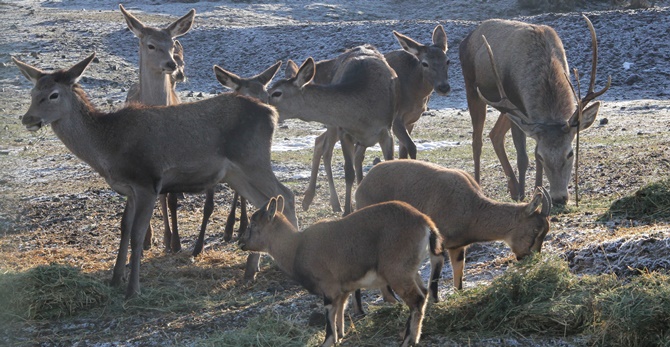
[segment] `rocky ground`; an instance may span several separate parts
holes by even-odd
[[[255,74],[279,60],[325,59],[358,44],[372,43],[384,52],[400,48],[390,31],[395,30],[426,43],[435,24],[443,24],[449,39],[451,96],[431,98],[430,110],[415,129],[416,139],[423,142],[449,140],[462,152],[469,151],[471,132],[458,56],[458,43],[479,21],[489,18],[510,18],[554,26],[564,43],[569,63],[587,75],[590,67],[591,45],[587,29],[578,12],[584,11],[593,22],[599,39],[598,85],[612,75],[612,87],[601,99],[605,102],[595,126],[583,134],[582,163],[580,171],[583,203],[578,208],[571,204],[552,218],[552,227],[543,251],[563,254],[576,274],[615,273],[620,276],[632,276],[640,269],[668,269],[670,229],[666,221],[597,220],[613,200],[669,175],[670,169],[670,2],[658,0],[652,9],[628,10],[600,1],[567,13],[535,13],[518,9],[515,1],[419,1],[313,2],[303,1],[267,2],[235,1],[207,2],[180,1],[160,2],[129,1],[122,4],[147,24],[164,25],[193,8],[197,10],[195,27],[180,40],[185,49],[188,81],[177,87],[185,101],[207,98],[223,90],[211,73],[214,63],[246,77]],[[53,261],[65,262],[91,272],[110,271],[118,245],[118,226],[123,201],[88,166],[69,153],[49,128],[32,135],[21,126],[19,118],[28,108],[30,86],[11,61],[11,55],[44,69],[68,67],[95,51],[98,59],[80,81],[94,103],[104,110],[120,107],[137,75],[137,41],[127,29],[115,1],[23,1],[0,2],[0,21],[5,34],[0,37],[0,228],[0,271],[18,271]],[[89,345],[168,345],[172,335],[209,332],[225,324],[235,325],[256,312],[215,309],[203,315],[191,314],[173,318],[178,328],[165,327],[165,319],[142,317],[120,320],[30,323],[16,334],[29,340],[14,340],[15,336],[0,336],[0,344],[73,345],[85,339]],[[512,259],[506,246],[473,246],[468,252],[466,287],[479,285],[502,273]],[[309,154],[294,162],[289,154],[274,162],[278,177],[293,189],[299,202],[306,186]],[[492,154],[484,160],[483,187],[490,196],[508,201],[499,164]],[[321,126],[295,121],[284,124],[276,135],[276,143],[319,133]],[[303,226],[323,216],[330,216],[324,181],[309,215],[297,208]],[[182,204],[184,230],[196,230],[202,203],[197,197]],[[225,212],[213,220],[208,245],[225,256],[235,248],[219,240]],[[472,171],[470,157],[452,158],[446,153],[432,156],[440,164]],[[277,309],[292,316],[319,300],[295,298],[293,304]],[[217,206],[227,206],[232,195],[224,186],[217,195]],[[442,295],[448,295],[449,267],[443,273]],[[533,345],[535,340],[510,341],[510,345]],[[278,285],[285,290],[298,290],[286,280]],[[185,234],[185,248],[191,247],[194,234]],[[421,131],[445,137],[422,137]],[[155,212],[154,227],[160,224],[159,212]],[[446,340],[427,338],[438,346]],[[160,257],[160,247],[151,256]],[[490,142],[483,149],[491,153]]]

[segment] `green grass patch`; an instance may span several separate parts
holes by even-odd
[[[600,220],[608,220],[614,218],[619,218],[643,220],[647,221],[661,219],[670,219],[670,177],[662,180],[648,184],[641,188],[632,195],[625,196],[613,202],[607,212],[601,216]]]
[[[104,305],[109,301],[111,290],[107,285],[89,275],[83,274],[79,269],[59,264],[53,264],[46,266],[38,266],[23,273],[8,273],[0,275],[0,320],[29,319],[54,319],[72,315],[85,310]]]
[[[229,330],[213,336],[210,336],[200,341],[196,341],[195,345],[202,346],[224,346],[237,347],[248,346],[261,347],[265,346],[272,347],[311,346],[318,345],[323,338],[323,335],[318,333],[320,329],[312,328],[308,328],[302,323],[297,323],[273,313],[269,312],[250,319],[244,328]]]

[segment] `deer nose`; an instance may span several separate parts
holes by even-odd
[[[169,72],[175,71],[177,68],[177,66],[175,62],[173,61],[171,61],[166,63],[166,66],[168,70],[172,70]]]
[[[565,205],[569,199],[567,195],[565,196],[552,197],[552,203],[555,205]]]
[[[447,83],[442,83],[437,86],[437,92],[441,94],[445,95],[449,93],[451,89],[449,84]]]

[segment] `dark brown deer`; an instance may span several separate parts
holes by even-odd
[[[13,58],[23,75],[35,84],[31,94],[31,105],[21,121],[29,131],[35,131],[50,123],[54,132],[70,151],[97,171],[116,192],[128,197],[121,222],[121,240],[111,282],[115,286],[120,286],[125,270],[129,244],[131,246],[130,275],[126,291],[126,298],[140,293],[139,274],[143,243],[154,206],[158,195],[173,192],[201,192],[221,182],[225,182],[248,199],[254,206],[261,207],[271,198],[281,194],[287,201],[284,213],[292,224],[297,225],[293,193],[278,181],[271,168],[271,144],[278,117],[276,110],[255,99],[229,93],[196,102],[167,106],[150,106],[134,104],[114,112],[106,113],[96,110],[77,81],[96,55],[92,54],[69,69],[48,73]],[[255,254],[248,258],[245,279],[253,279],[258,267],[259,256]]]
[[[119,8],[123,15],[128,27],[139,39],[139,82],[130,88],[127,97],[127,102],[137,102],[147,105],[155,105],[162,106],[180,104],[180,99],[175,89],[176,80],[186,78],[183,74],[183,47],[173,39],[187,33],[192,27],[195,16],[195,10],[193,9],[183,16],[162,29],[144,25],[140,20],[125,10],[120,3]],[[159,199],[163,216],[164,230],[164,246],[167,252],[178,252],[181,248],[177,219],[177,194],[160,194]],[[150,249],[153,232],[150,224],[144,244],[144,249]],[[168,217],[168,205],[171,212]],[[211,196],[208,191],[206,196]],[[172,223],[172,229],[170,225],[170,219]]]
[[[536,139],[535,157],[537,168],[535,186],[542,186],[542,172],[545,171],[550,185],[550,195],[555,204],[564,204],[569,200],[568,185],[571,176],[574,157],[572,142],[577,132],[591,126],[596,118],[600,105],[599,101],[587,107],[588,103],[604,93],[610,86],[611,78],[602,90],[594,92],[597,61],[597,41],[595,31],[589,19],[584,16],[591,34],[593,55],[590,87],[586,96],[579,102],[581,108],[576,107],[566,56],[561,40],[551,27],[507,20],[496,19],[484,21],[461,42],[459,54],[462,67],[469,110],[473,125],[473,152],[475,180],[480,183],[480,161],[483,131],[487,103],[502,113],[489,135],[496,153],[508,178],[508,187],[513,199],[520,200],[524,198],[525,178],[528,162],[526,147],[526,135]],[[518,182],[505,152],[504,136],[511,127],[517,154]],[[487,38],[495,55],[495,63],[491,59],[483,38]]]

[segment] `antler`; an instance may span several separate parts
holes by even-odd
[[[597,63],[598,51],[596,33],[592,23],[586,15],[582,14],[582,16],[586,21],[591,35],[593,52],[592,55],[592,65],[590,81],[589,88],[585,96],[581,100],[581,105],[582,109],[586,107],[588,103],[604,93],[610,88],[611,82],[611,75],[608,76],[608,81],[605,87],[598,92],[594,92],[596,75],[597,69]]]
[[[478,86],[477,91],[481,99],[491,106],[504,112],[505,113],[516,116],[521,123],[526,124],[531,124],[530,118],[513,103],[508,98],[504,90],[501,78],[496,65],[492,50],[485,36],[482,35],[483,40],[486,47],[495,77],[497,88],[501,98],[499,102],[494,102],[484,97]]]

